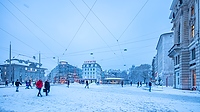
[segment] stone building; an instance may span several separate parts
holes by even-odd
[[[0,65],[1,73],[0,72],[1,77],[2,78],[0,78],[2,82],[5,82],[7,80],[9,82],[16,81],[17,79],[21,81],[22,82],[24,82],[28,80],[36,81],[37,80],[40,78],[40,79],[44,79],[45,70],[46,70],[48,69],[39,67],[39,63],[35,62],[32,62],[28,60],[27,61],[19,59],[11,59],[12,63],[10,64],[6,64]],[[8,60],[7,60],[5,61],[10,61]]]
[[[189,90],[189,89],[193,90],[200,89],[200,47],[199,26],[199,0],[173,0],[173,1],[170,8],[171,12],[170,16],[171,22],[173,25],[172,29],[174,33],[174,43],[173,47],[169,50],[169,54],[167,55],[173,59],[174,63],[174,88],[180,89],[184,89]]]
[[[88,80],[92,82],[100,82],[101,80],[101,76],[102,70],[101,66],[97,63],[95,62],[97,61],[85,61],[82,66],[83,75],[82,76],[83,80]]]
[[[173,86],[173,61],[169,56],[168,58],[168,53],[169,49],[173,46],[173,34],[172,32],[170,33],[165,33],[161,35],[157,44],[156,51],[157,49],[157,75],[156,79],[159,80],[159,84],[160,84],[160,80],[162,80],[162,85],[169,86]]]
[[[81,78],[82,72],[83,71],[79,68],[71,65],[67,62],[65,61],[60,61],[57,66],[53,69],[51,71],[48,75],[48,79],[52,81],[54,83],[59,83],[64,84],[67,80],[71,82],[71,83],[75,81],[75,82],[79,82],[79,78]]]

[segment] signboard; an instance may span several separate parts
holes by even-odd
[[[91,63],[95,63],[97,62],[93,60],[91,61],[85,61],[83,62],[88,64]]]

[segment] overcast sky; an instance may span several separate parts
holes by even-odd
[[[61,60],[65,60],[70,64],[81,68],[84,61],[95,60],[100,64],[103,70],[108,69],[118,69],[125,70],[129,68],[133,65],[147,64],[151,64],[152,60],[156,53],[156,45],[161,34],[171,32],[171,25],[169,17],[170,13],[170,6],[173,0],[58,0],[4,0],[0,0],[0,64],[4,64],[4,61],[9,58],[9,45],[11,40],[12,48],[12,57],[18,58],[22,58],[26,60],[31,60],[30,57],[36,56],[36,60],[38,61],[39,51],[41,54],[41,61],[44,67],[49,69],[49,71],[57,65],[57,59]]]

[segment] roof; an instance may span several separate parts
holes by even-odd
[[[106,78],[103,80],[124,80],[124,78]]]

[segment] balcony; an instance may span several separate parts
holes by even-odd
[[[172,48],[168,51],[168,56],[171,57],[172,57],[181,50],[180,44],[174,44]]]

